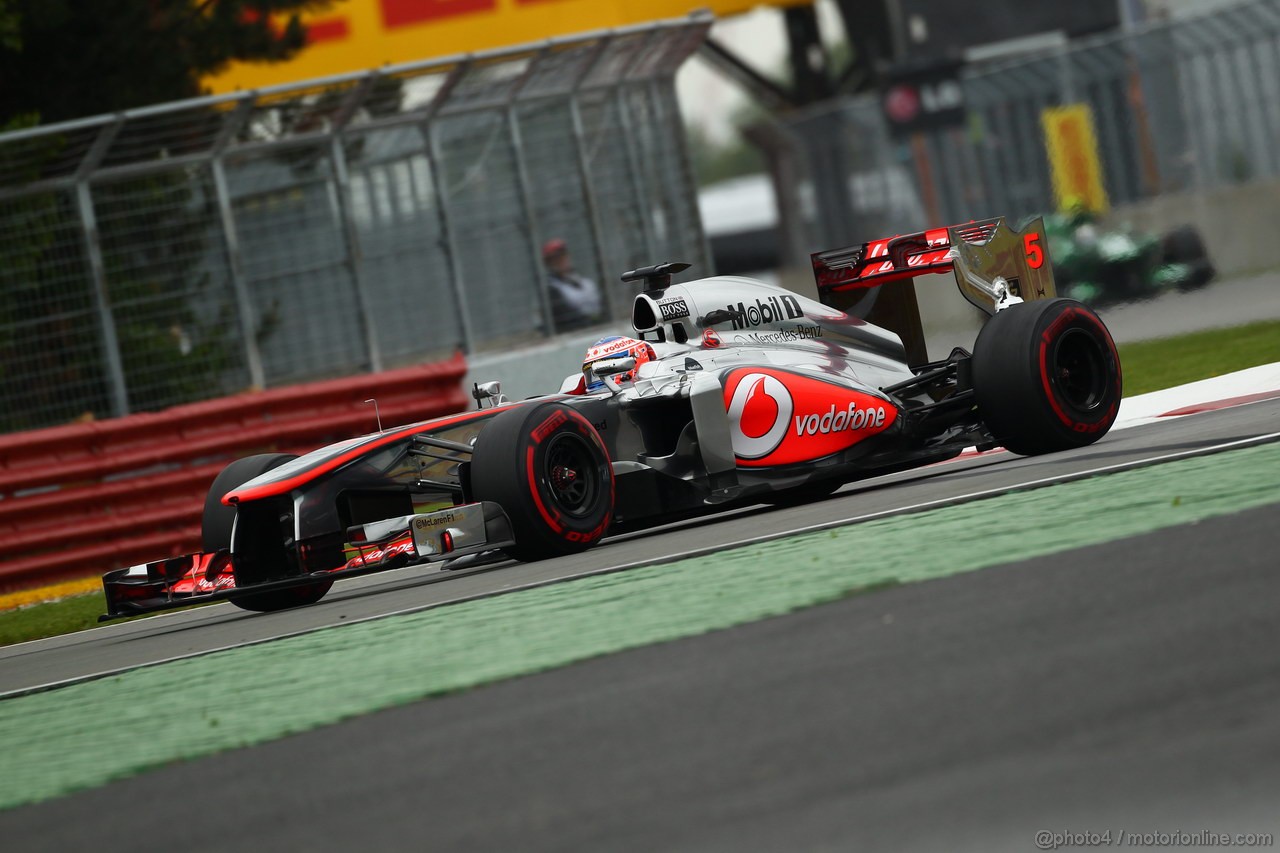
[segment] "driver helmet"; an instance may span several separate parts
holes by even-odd
[[[590,346],[583,360],[583,373],[586,392],[592,392],[605,388],[603,379],[596,377],[591,368],[594,363],[604,360],[631,357],[635,358],[636,368],[617,375],[623,382],[633,380],[640,366],[645,363],[656,359],[656,353],[650,344],[633,338],[622,336],[608,336],[600,339]]]

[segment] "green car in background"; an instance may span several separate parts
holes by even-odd
[[[1044,219],[1046,236],[1053,261],[1059,294],[1092,305],[1149,299],[1171,290],[1186,291],[1204,286],[1214,277],[1215,271],[1199,232],[1190,225],[1181,226],[1159,236],[1132,230],[1107,230],[1099,225],[1092,213],[1084,210],[1046,215]]]

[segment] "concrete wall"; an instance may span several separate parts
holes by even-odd
[[[1117,208],[1106,218],[1109,225],[1129,225],[1140,230],[1161,233],[1184,224],[1194,224],[1201,232],[1212,260],[1223,278],[1280,267],[1280,181],[1267,180],[1194,192],[1163,195],[1140,203]]]

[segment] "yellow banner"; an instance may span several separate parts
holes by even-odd
[[[325,12],[307,19],[311,43],[291,62],[272,64],[237,63],[206,83],[214,93],[262,87],[465,52],[497,48],[582,32],[683,16],[699,9],[709,9],[720,16],[739,13],[760,5],[785,6],[809,5],[813,0],[341,0]]]
[[[1042,114],[1042,122],[1051,169],[1055,199],[1060,210],[1066,210],[1082,207],[1095,213],[1104,213],[1110,207],[1104,184],[1092,114],[1088,104],[1075,104],[1062,107],[1045,109]]]

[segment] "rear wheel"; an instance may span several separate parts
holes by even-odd
[[[1115,421],[1122,393],[1121,367],[1112,338],[1099,317],[1081,303],[1068,299],[1051,299],[1013,305],[990,319],[979,334],[972,359],[974,387],[979,414],[997,441],[1016,454],[1033,455],[1086,446],[1104,435]]]
[[[1189,225],[1184,225],[1170,231],[1161,238],[1161,264],[1181,264],[1187,268],[1187,275],[1179,284],[1180,289],[1189,290],[1201,287],[1209,283],[1215,275],[1215,270],[1209,257],[1203,240],[1197,229]]]
[[[202,520],[202,543],[206,552],[230,549],[237,508],[222,504],[222,499],[227,493],[262,474],[296,458],[290,454],[260,454],[232,462],[217,476],[207,495]],[[332,581],[321,581],[297,587],[254,593],[233,593],[229,600],[242,609],[257,612],[271,612],[316,603],[332,588]],[[241,543],[243,547],[253,547],[253,543]]]
[[[496,502],[504,509],[511,523],[516,544],[504,550],[515,559],[531,561],[578,552],[589,548],[603,536],[613,518],[614,486],[611,464],[600,436],[582,414],[562,404],[547,403],[516,407],[500,413],[482,430],[475,443],[470,472],[472,491],[476,499]]]

